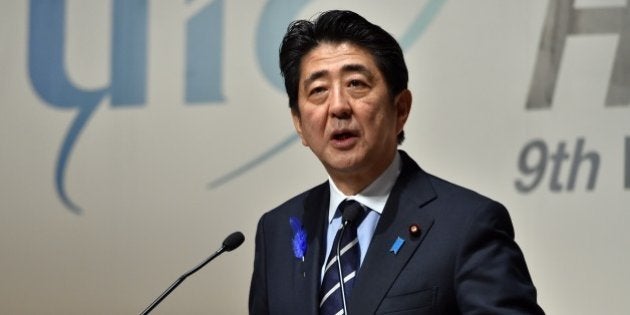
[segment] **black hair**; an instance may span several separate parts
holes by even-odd
[[[400,45],[390,34],[377,25],[371,23],[355,12],[343,10],[331,10],[319,14],[313,21],[305,20],[296,20],[289,25],[280,48],[280,69],[284,79],[286,92],[289,98],[289,105],[292,110],[299,113],[298,96],[301,60],[304,56],[323,42],[338,43],[348,42],[364,49],[372,55],[378,68],[384,77],[391,97],[394,97],[407,88],[408,80],[408,72]],[[398,144],[405,138],[402,130],[398,137]]]

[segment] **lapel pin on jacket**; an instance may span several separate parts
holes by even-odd
[[[421,235],[421,229],[419,225],[415,223],[409,226],[409,232],[412,237],[417,237]]]
[[[390,252],[393,252],[395,256],[397,254],[404,243],[406,241],[400,237],[397,237],[397,238],[390,249]]]
[[[295,257],[302,260],[304,262],[306,250],[307,250],[307,238],[306,231],[304,230],[302,225],[298,218],[291,216],[289,220],[290,225],[294,233],[292,240],[292,246]]]

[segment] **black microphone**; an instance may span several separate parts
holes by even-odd
[[[193,274],[202,268],[208,263],[222,253],[227,251],[231,251],[235,249],[241,245],[244,241],[244,236],[241,232],[237,231],[229,235],[222,243],[222,247],[204,261],[189,271],[182,275],[140,314],[144,315],[148,314],[177,287],[189,276]]]
[[[341,240],[343,237],[346,226],[355,222],[358,218],[362,211],[364,211],[361,205],[357,202],[349,207],[345,207],[341,209],[342,215],[342,226],[341,233],[336,245],[336,252],[338,259],[337,263],[338,267],[338,271],[340,282],[340,286],[342,297],[343,310],[343,314],[348,315],[346,299],[342,268],[341,254],[340,252]]]
[[[237,231],[238,232],[234,232],[227,237],[226,238],[222,243],[223,247],[223,248],[218,251],[220,251],[223,249],[228,252],[233,250],[240,246],[244,241],[245,240],[244,236],[241,232]]]
[[[357,220],[361,213],[364,210],[361,205],[357,203],[356,205],[351,207],[345,208],[342,212],[342,220],[344,225],[354,222]]]

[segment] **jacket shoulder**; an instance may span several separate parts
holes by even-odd
[[[289,216],[301,216],[304,210],[306,202],[307,204],[310,198],[314,195],[320,196],[326,191],[328,190],[328,183],[324,181],[324,183],[309,189],[291,198],[274,208],[264,213],[261,219],[268,220],[272,220],[272,222],[274,218],[280,217],[285,218]]]

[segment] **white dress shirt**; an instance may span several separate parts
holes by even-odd
[[[326,241],[326,261],[331,252],[336,234],[342,224],[340,215],[335,214],[340,203],[346,199],[357,201],[365,207],[369,212],[365,218],[358,227],[357,232],[360,250],[360,263],[362,263],[373,235],[390,193],[401,171],[401,159],[399,153],[397,152],[391,164],[379,177],[358,194],[351,196],[346,196],[341,192],[329,177],[330,193],[330,198],[328,214],[329,222]],[[325,264],[322,267],[321,277],[320,281],[323,279]]]

